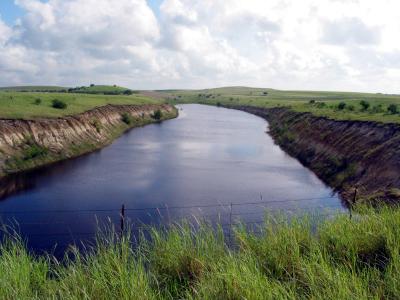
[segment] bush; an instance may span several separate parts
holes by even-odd
[[[316,101],[315,100],[311,100],[310,99],[309,104],[315,104]]]
[[[45,156],[48,152],[48,150],[47,149],[36,144],[32,144],[34,145],[30,145],[29,148],[24,151],[23,161],[24,160],[28,160],[33,159],[39,157]]]
[[[399,112],[398,107],[396,104],[390,104],[387,109],[390,114],[397,114]]]
[[[216,103],[217,107],[221,107],[221,102],[218,102]]]
[[[36,98],[38,99],[35,99],[34,104],[36,105],[40,105],[42,101],[40,98]]]
[[[380,105],[376,105],[372,107],[372,112],[375,113],[382,113],[383,111],[382,104],[378,104]]]
[[[121,116],[121,120],[128,125],[132,124],[133,123],[133,119],[131,115],[127,113],[123,113]]]
[[[346,106],[349,111],[354,111],[355,109],[354,105],[348,105]]]
[[[326,103],[324,102],[320,102],[318,103],[317,104],[317,108],[325,108],[326,107]]]
[[[58,109],[65,109],[67,108],[67,104],[64,102],[60,100],[56,99],[55,98],[52,102],[52,107]]]
[[[128,89],[124,91],[123,94],[126,95],[132,95],[133,93],[133,91]]]
[[[341,110],[342,110],[346,107],[346,103],[344,102],[340,102],[338,105],[338,109]]]
[[[368,109],[370,106],[369,102],[368,102],[364,100],[360,101],[360,104],[362,108],[362,112],[363,111],[369,110]]]
[[[162,112],[160,110],[156,110],[158,111],[155,111],[152,117],[157,120],[160,120],[162,117]]]

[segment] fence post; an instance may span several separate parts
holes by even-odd
[[[352,213],[353,205],[356,203],[358,190],[357,186],[356,186],[354,191],[354,195],[352,201],[351,199],[350,208],[350,219],[352,219]]]
[[[232,244],[232,238],[231,240],[232,230],[232,219],[233,203],[230,203],[230,211],[229,226],[229,243]]]
[[[122,236],[124,232],[125,222],[125,206],[123,203],[122,206],[120,214],[120,228],[121,236]]]

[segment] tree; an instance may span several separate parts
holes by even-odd
[[[129,89],[126,90],[122,93],[125,95],[132,95],[133,93],[133,91]]]
[[[369,110],[367,109],[371,106],[370,105],[367,101],[363,100],[359,102],[361,103],[360,104],[361,106],[363,111]]]
[[[390,104],[387,109],[390,114],[397,114],[399,112],[398,107],[396,104]]]
[[[346,103],[344,102],[340,102],[338,105],[338,109],[341,110],[342,110],[346,107]]]

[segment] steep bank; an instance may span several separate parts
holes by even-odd
[[[34,168],[57,161],[81,155],[103,147],[111,142],[125,131],[131,128],[141,126],[146,124],[176,117],[178,112],[173,106],[165,104],[153,104],[149,105],[106,105],[77,115],[51,119],[18,120],[6,119],[0,119],[0,177],[10,174]],[[162,114],[157,115],[158,109]]]
[[[345,200],[352,201],[357,187],[357,201],[400,201],[400,126],[395,124],[383,124],[374,122],[352,121],[339,121],[315,116],[309,113],[303,113],[295,112],[285,108],[274,108],[268,109],[246,106],[231,107],[263,117],[269,122],[269,130],[278,145],[282,147],[286,152],[295,157],[303,164],[314,172],[326,183],[339,191]]]

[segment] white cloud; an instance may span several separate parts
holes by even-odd
[[[116,83],[135,88],[199,88],[223,85],[245,85],[292,89],[330,89],[399,92],[400,42],[397,37],[400,26],[398,15],[400,4],[395,0],[353,0],[349,1],[337,0],[228,0],[222,1],[164,0],[156,17],[144,0],[50,0],[45,3],[38,0],[15,0],[27,13],[10,29],[0,19],[0,84],[50,84],[79,85],[91,82],[102,83]]]

